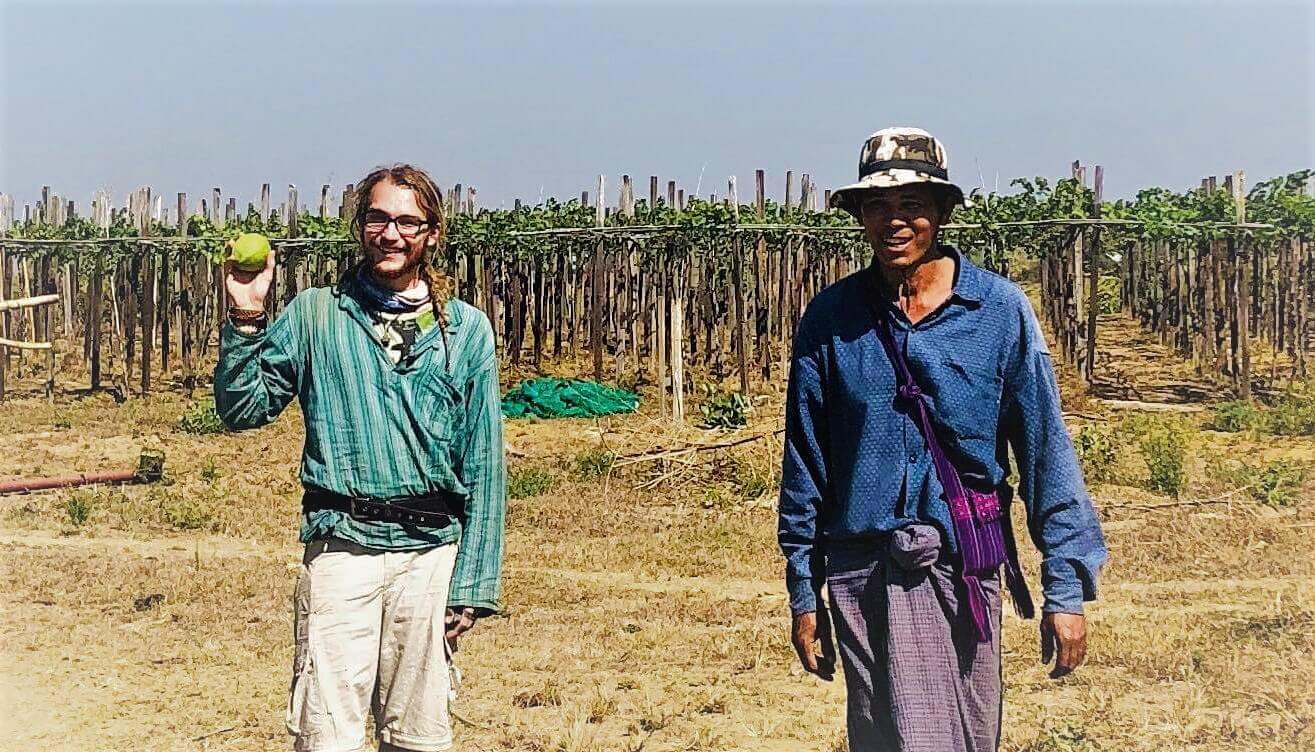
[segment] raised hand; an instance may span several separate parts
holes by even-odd
[[[241,270],[232,259],[225,262],[225,287],[230,305],[237,308],[251,310],[262,309],[273,279],[275,264],[275,252],[271,250],[267,257],[265,267],[259,271],[254,272]],[[231,250],[231,240],[229,244]]]

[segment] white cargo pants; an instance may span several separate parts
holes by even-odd
[[[372,712],[379,741],[420,752],[447,750],[453,745],[448,710],[451,682],[444,630],[444,616],[457,549],[455,543],[416,551],[382,551],[331,538],[307,543],[294,598],[295,658],[286,722],[297,752],[355,752],[366,749],[365,713]]]

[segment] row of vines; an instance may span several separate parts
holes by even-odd
[[[454,278],[459,296],[488,313],[509,366],[543,368],[590,354],[596,377],[628,384],[657,384],[663,411],[678,415],[695,373],[714,381],[738,375],[741,390],[782,381],[792,331],[809,299],[825,286],[868,263],[869,250],[848,214],[822,210],[827,196],[804,179],[800,198],[766,199],[760,170],[752,203],[739,202],[732,179],[724,199],[687,197],[671,182],[662,196],[653,177],[645,199],[623,178],[615,205],[602,208],[588,197],[501,209],[477,208],[472,189],[448,191],[447,244],[436,264]],[[1178,193],[1159,188],[1144,190],[1132,200],[1105,201],[1077,168],[1070,179],[1015,179],[1008,194],[974,192],[945,229],[946,238],[987,267],[1040,287],[1042,311],[1063,355],[1091,382],[1098,371],[1093,336],[1096,315],[1129,314],[1200,365],[1201,374],[1246,395],[1252,382],[1241,361],[1254,335],[1288,355],[1285,377],[1305,369],[1315,200],[1305,188],[1313,172],[1301,171],[1240,190],[1241,180]],[[345,211],[332,211],[326,185],[317,211],[302,209],[293,190],[282,208],[270,210],[267,185],[260,201],[241,214],[231,197],[224,206],[218,190],[194,209],[180,193],[171,213],[148,188],[132,193],[125,207],[112,207],[108,195],[98,193],[87,216],[48,192],[17,219],[12,200],[0,194],[0,300],[57,292],[61,302],[49,308],[0,314],[0,336],[9,341],[55,340],[63,366],[85,363],[93,390],[108,378],[120,395],[151,392],[153,375],[191,390],[207,372],[224,312],[220,261],[226,239],[247,230],[276,237],[278,271],[270,305],[275,314],[302,288],[332,283],[358,256]],[[11,356],[0,357],[0,391]],[[354,194],[348,185],[339,206],[351,206]],[[602,180],[594,197],[608,195]]]

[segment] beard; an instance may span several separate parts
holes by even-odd
[[[386,255],[369,264],[370,272],[375,276],[382,279],[395,279],[412,274],[422,263],[424,254],[423,249],[414,252],[408,251],[402,265],[396,268],[380,268],[388,257]]]

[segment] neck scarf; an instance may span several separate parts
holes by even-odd
[[[357,279],[366,305],[376,310],[388,313],[410,313],[429,303],[430,295],[427,285],[422,281],[416,287],[400,292],[383,287],[373,280],[367,271],[362,267]]]

